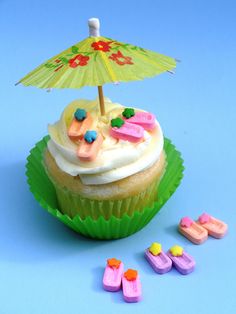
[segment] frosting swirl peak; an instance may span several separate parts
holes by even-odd
[[[142,140],[136,143],[115,138],[110,135],[111,120],[120,116],[124,110],[124,106],[116,103],[112,103],[108,98],[104,98],[107,112],[105,116],[100,116],[97,100],[93,101],[83,100],[75,100],[66,107],[61,116],[59,121],[52,125],[49,125],[48,128],[50,139],[48,143],[48,149],[60,169],[70,175],[75,176],[79,175],[83,184],[88,185],[100,185],[117,181],[146,169],[150,167],[158,160],[163,149],[164,142],[161,127],[156,120],[156,127],[150,131],[144,131],[144,136]],[[85,109],[93,118],[91,129],[96,130],[102,135],[103,139],[99,152],[95,160],[87,162],[80,160],[77,155],[78,143],[70,139],[67,131],[72,120],[75,112],[78,108]],[[136,112],[143,112],[142,110],[134,108]]]

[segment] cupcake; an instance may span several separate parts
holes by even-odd
[[[99,101],[77,100],[67,106],[58,122],[49,126],[49,134],[36,144],[30,153],[26,167],[29,186],[37,201],[52,215],[76,231],[86,236],[103,239],[125,237],[141,229],[151,220],[174,192],[178,186],[183,176],[183,161],[178,152],[168,139],[164,139],[160,125],[153,114],[131,106],[126,107],[112,102],[103,98],[103,85],[109,83],[135,81],[172,71],[176,66],[176,59],[133,45],[101,36],[99,31],[100,23],[98,19],[94,18],[88,20],[89,30],[89,37],[79,42],[51,58],[22,78],[16,85],[20,83],[26,86],[35,86],[41,88],[81,88],[85,86],[97,86]]]
[[[120,105],[105,98],[106,113],[103,117],[99,114],[97,101],[79,100],[74,101],[66,107],[58,122],[48,127],[50,137],[43,155],[43,163],[45,170],[55,189],[59,208],[62,213],[73,219],[77,218],[83,221],[88,218],[95,221],[103,217],[108,223],[112,219],[121,219],[125,216],[131,217],[137,212],[147,211],[154,207],[158,194],[158,187],[166,168],[167,163],[164,148],[164,140],[162,130],[154,115],[140,109]]]

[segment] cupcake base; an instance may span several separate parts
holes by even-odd
[[[81,181],[79,176],[72,176],[62,171],[57,165],[54,158],[51,155],[47,149],[44,152],[43,164],[48,176],[52,182],[57,195],[58,205],[62,213],[66,214],[72,218],[78,214],[82,220],[89,216],[95,220],[102,216],[107,220],[112,216],[120,218],[125,214],[131,217],[134,211],[142,211],[144,207],[152,207],[157,198],[157,187],[165,171],[166,162],[165,153],[163,152],[157,162],[147,169],[118,181],[101,185],[84,185]]]
[[[42,163],[43,153],[46,147],[49,137],[47,136],[37,143],[35,147],[31,150],[26,167],[27,167],[27,172],[26,172],[30,189],[41,206],[58,219],[77,232],[89,237],[101,239],[115,239],[128,236],[143,228],[155,215],[174,192],[180,183],[183,176],[183,161],[178,152],[168,139],[165,139],[165,144],[164,149],[166,154],[167,162],[166,171],[158,187],[158,192],[157,201],[150,207],[145,207],[140,211],[134,211],[131,215],[125,214],[118,218],[113,215],[107,219],[103,216],[88,216],[84,219],[79,215],[77,215],[72,218],[67,215],[62,213],[59,209],[56,192],[53,185],[46,174]],[[61,196],[61,191],[57,194]],[[93,211],[97,214],[97,209]]]

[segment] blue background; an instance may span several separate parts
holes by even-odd
[[[235,207],[236,113],[235,61],[236,51],[236,6],[234,1],[124,1],[21,1],[0,1],[0,24],[1,34],[0,57],[1,61],[0,84],[1,91],[0,112],[1,121],[0,126],[0,186],[1,194],[0,243],[0,314],[103,313],[193,313],[234,313],[236,309],[235,233],[236,221]],[[117,85],[105,85],[105,95],[122,104],[144,108],[156,114],[167,137],[171,138],[184,157],[186,169],[182,184],[158,215],[140,232],[128,238],[114,241],[96,241],[84,238],[70,230],[39,207],[28,189],[25,174],[25,163],[29,151],[47,132],[46,125],[58,119],[64,107],[75,98],[95,99],[96,88],[84,88],[80,90],[55,90],[50,93],[31,87],[13,86],[19,79],[45,60],[87,36],[87,19],[93,16],[101,18],[101,34],[126,42],[133,43],[181,59],[175,75],[165,74],[148,80]],[[106,259],[114,256],[123,260],[126,267],[139,269],[143,290],[143,301],[137,304],[127,304],[123,302],[122,293],[105,293],[101,286],[103,271]],[[163,276],[155,274],[143,257],[144,249],[154,241],[160,241],[166,250],[175,243],[181,244],[196,259],[197,265],[195,272],[188,276],[182,276],[174,270]],[[229,234],[222,240],[210,239],[201,246],[195,246],[179,235],[176,229],[179,219],[186,214],[196,219],[203,210],[227,222],[229,226]]]

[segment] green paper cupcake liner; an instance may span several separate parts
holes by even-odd
[[[128,236],[143,228],[155,215],[176,190],[180,183],[183,176],[184,167],[181,156],[169,139],[165,138],[164,148],[166,153],[167,165],[165,173],[158,187],[158,193],[157,200],[152,207],[146,207],[141,210],[143,211],[136,211],[129,215],[126,213],[119,218],[112,216],[108,219],[102,216],[97,217],[97,213],[94,217],[88,216],[84,219],[78,215],[71,218],[67,215],[62,213],[59,209],[56,192],[54,187],[47,175],[42,164],[43,154],[50,136],[46,136],[34,146],[27,159],[26,172],[30,189],[36,199],[42,207],[73,230],[89,237],[101,239],[115,239]]]
[[[143,211],[143,208],[148,207],[153,207],[154,203],[157,199],[157,190],[159,179],[153,181],[145,190],[141,192],[136,195],[122,199],[116,200],[95,200],[86,198],[71,191],[66,188],[55,182],[49,174],[45,167],[47,173],[49,177],[52,182],[56,192],[58,203],[59,208],[61,212],[67,215],[72,218],[78,214],[82,220],[89,216],[96,221],[102,215],[107,221],[111,216],[115,216],[117,218],[121,218],[125,214],[131,217],[134,211]]]

